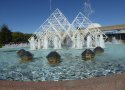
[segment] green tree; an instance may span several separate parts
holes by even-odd
[[[11,42],[12,38],[11,32],[8,27],[7,25],[4,25],[2,26],[0,32],[1,30],[0,36],[0,40],[1,44],[6,44],[10,42]]]
[[[1,29],[0,32],[0,45],[2,43],[1,36]]]
[[[2,47],[2,43],[1,36],[1,30],[0,32],[0,49]]]
[[[12,41],[15,43],[24,43],[28,42],[29,37],[30,39],[31,34],[26,34],[19,32],[13,32],[12,35]]]

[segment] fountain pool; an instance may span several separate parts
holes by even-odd
[[[82,60],[81,53],[86,49],[79,49],[81,50],[75,49],[62,49],[56,50],[61,56],[61,62],[59,65],[55,66],[50,66],[46,57],[52,50],[53,49],[49,49],[45,50],[44,49],[32,51],[31,52],[29,48],[22,48],[24,49],[29,51],[34,54],[34,58],[32,62],[25,63],[21,63],[19,58],[16,52],[21,48],[18,48],[0,49],[0,79],[3,80],[9,80],[28,81],[48,81],[69,80],[84,79],[88,78],[104,76],[115,74],[122,73],[125,71],[125,45],[121,44],[106,44],[105,52],[104,53],[100,55],[96,55],[95,59],[92,61],[86,61]]]

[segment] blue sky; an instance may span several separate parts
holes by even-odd
[[[71,23],[75,17],[78,13],[79,12],[83,12],[83,5],[85,1],[86,0],[52,0],[52,9],[50,12],[49,1],[51,0],[0,0],[0,25],[7,24],[12,31],[18,31],[26,33],[32,33],[43,23],[56,8],[59,8],[64,14],[68,19]],[[90,0],[92,9],[94,9],[95,13],[92,14],[90,18],[92,22],[100,23],[102,26],[113,25],[121,24],[125,24],[125,0]]]

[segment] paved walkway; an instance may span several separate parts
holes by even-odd
[[[61,81],[53,82],[55,81],[39,82],[26,82],[10,81],[2,81],[1,79],[0,84],[0,90],[125,90],[125,73],[122,74],[109,76],[107,77],[100,77],[89,79],[83,80],[79,80],[65,81]]]

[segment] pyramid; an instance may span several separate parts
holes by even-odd
[[[44,31],[42,32],[49,32],[47,31],[51,32],[55,32],[55,33],[60,39],[62,36],[60,32],[64,32],[69,28],[70,24],[67,19],[61,12],[58,8],[50,15],[50,16],[42,25],[42,29],[40,29]]]
[[[50,47],[48,46],[54,44],[56,48],[56,46],[58,46],[57,48],[61,46],[61,44],[63,41],[63,40],[67,38],[68,35],[69,40],[70,38],[72,42],[72,46],[76,48],[83,48],[83,47],[86,42],[87,41],[84,41],[86,37],[90,36],[93,43],[95,43],[96,39],[100,38],[102,34],[105,38],[107,36],[102,32],[101,32],[99,28],[95,27],[91,21],[83,14],[80,11],[78,14],[71,24],[69,22],[67,19],[59,9],[57,8],[48,18],[35,32],[31,37],[35,37],[34,38],[34,42],[39,42],[39,49],[41,45],[46,46],[47,46],[46,48]],[[91,25],[95,28],[89,28],[89,25]],[[37,47],[37,43],[35,43],[36,45]],[[31,38],[28,40],[30,41]],[[46,45],[43,44],[48,44]],[[78,41],[78,45],[77,43]]]
[[[92,21],[89,20],[85,15],[80,12],[79,12],[75,19],[73,21],[71,25],[72,29],[75,35],[78,31],[79,30],[80,30],[84,32],[85,35],[87,33],[92,34],[90,35],[94,37],[95,34],[96,36],[99,32],[100,35],[100,33],[106,37],[104,33],[98,28],[94,26]],[[93,28],[94,29],[87,28],[90,26],[88,25],[93,25]]]

